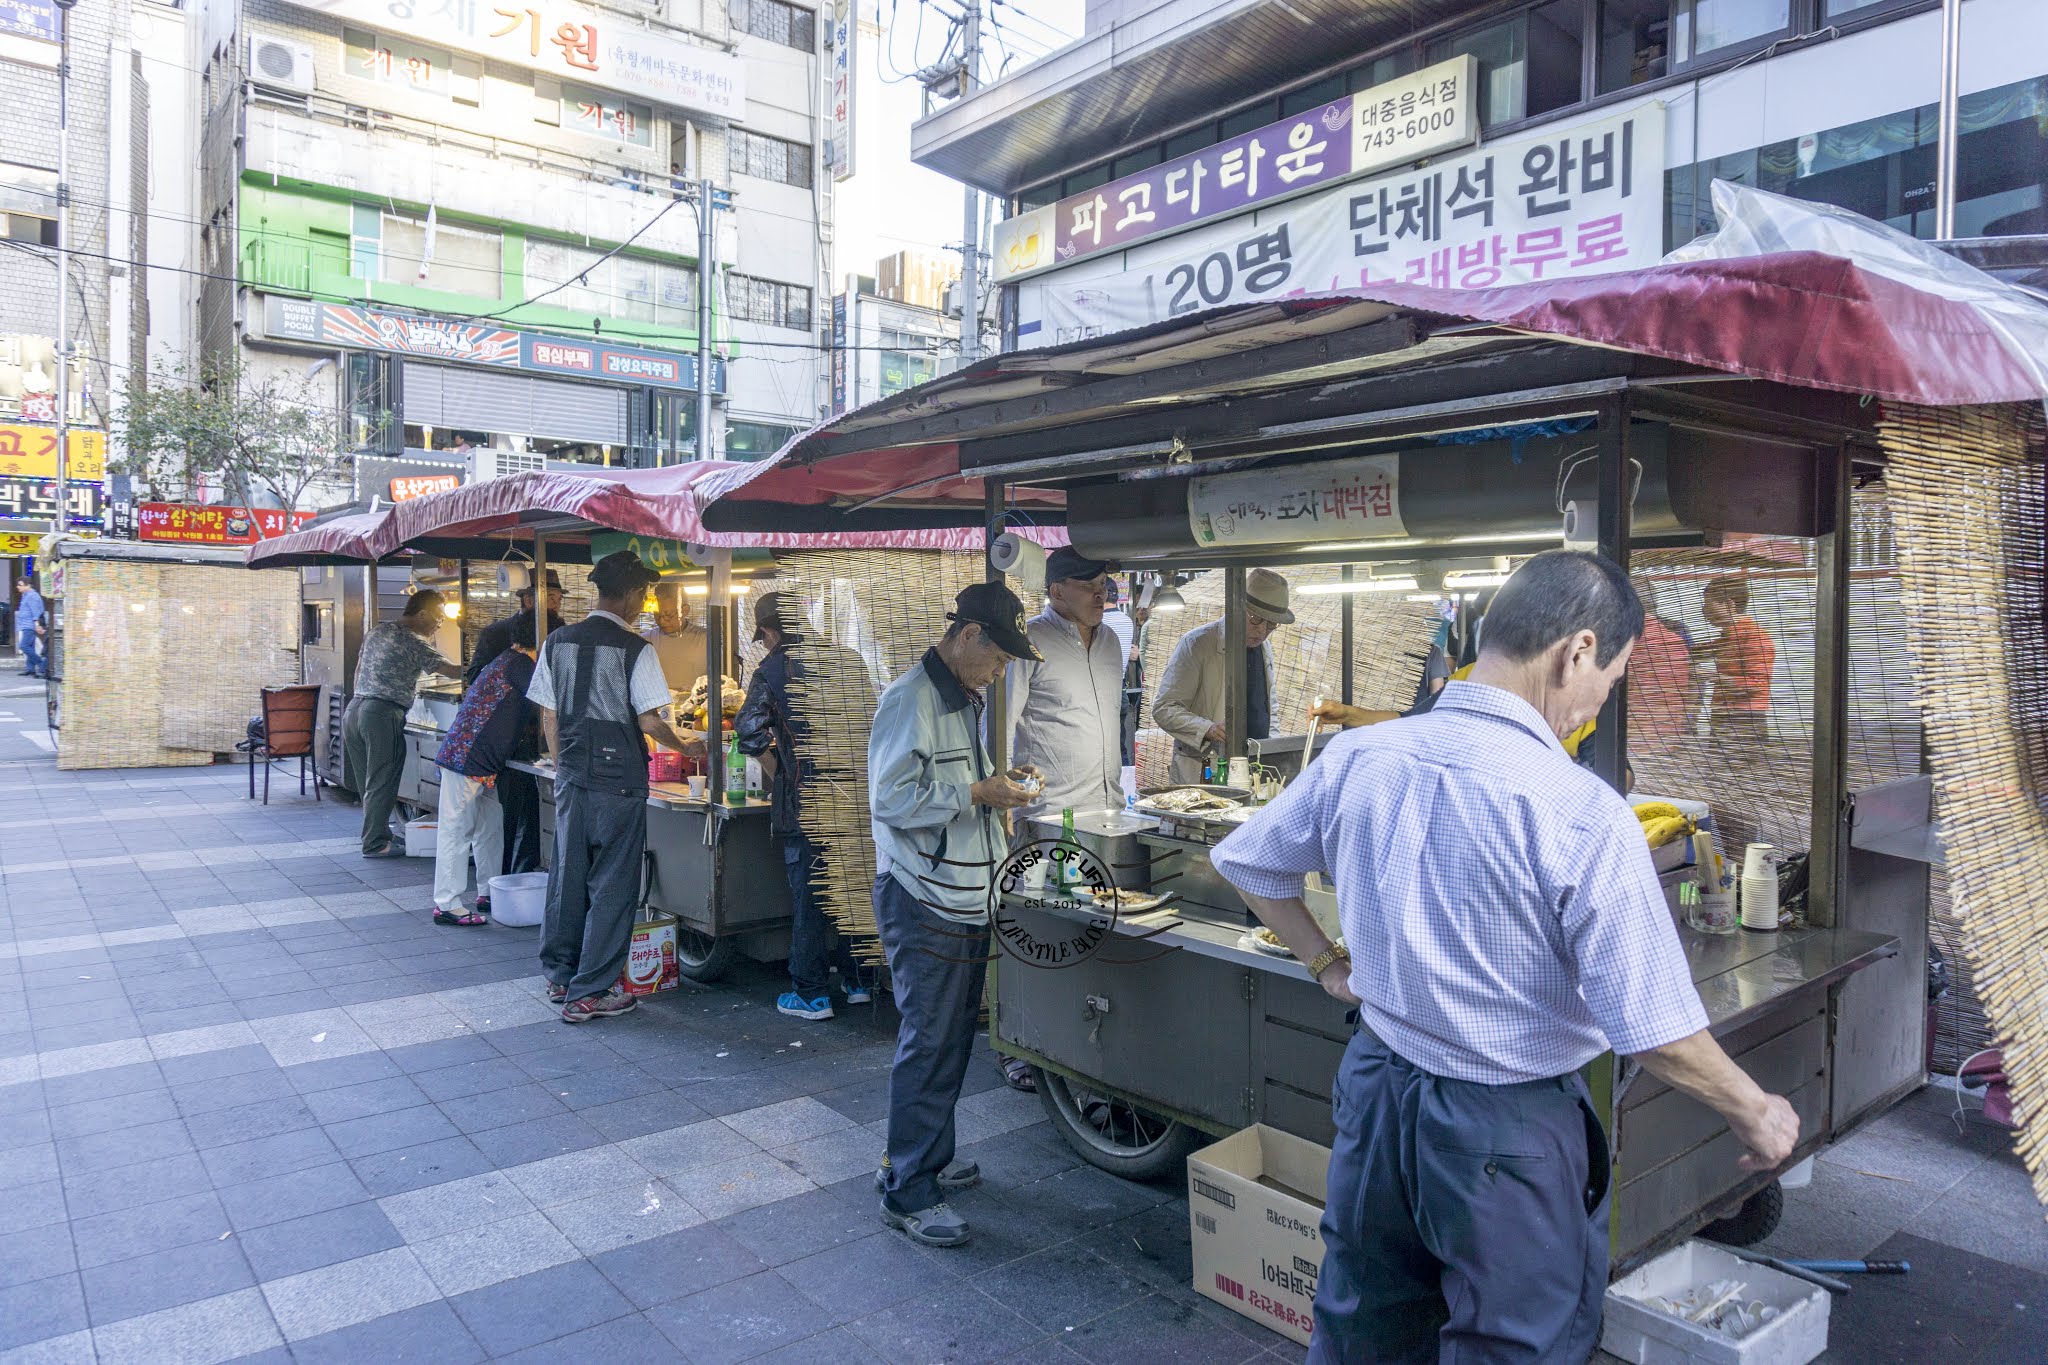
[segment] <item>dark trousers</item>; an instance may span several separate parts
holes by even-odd
[[[1315,1303],[1311,1362],[1585,1362],[1597,1344],[1609,1261],[1608,1156],[1604,1135],[1578,1075],[1497,1087],[1436,1076],[1411,1064],[1361,1027],[1346,1050],[1334,1089],[1337,1129],[1321,1232],[1326,1250]]]
[[[875,881],[874,912],[891,971],[900,1018],[899,1037],[890,1079],[884,1202],[897,1213],[918,1212],[943,1201],[936,1177],[955,1157],[956,1141],[955,1109],[975,1041],[990,946],[989,927],[952,923],[925,908],[886,871]]]
[[[590,791],[558,780],[555,790],[555,839],[539,957],[548,981],[567,988],[567,1003],[606,992],[615,985],[626,964],[640,893],[646,834],[645,796]]]
[[[498,776],[496,791],[503,817],[503,854],[500,871],[506,875],[539,871],[542,863],[540,792],[537,778],[532,774],[507,766]]]
[[[379,852],[392,842],[390,822],[405,759],[404,708],[379,698],[359,697],[350,701],[344,716],[344,743],[348,778],[362,799],[361,849],[365,853]]]
[[[861,981],[860,967],[845,939],[837,936],[815,894],[813,879],[822,869],[822,857],[807,837],[800,833],[782,836],[783,857],[793,912],[788,966],[794,990],[807,1001],[829,993],[829,968],[837,966],[848,989]]]

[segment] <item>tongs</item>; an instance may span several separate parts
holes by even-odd
[[[1320,716],[1316,714],[1324,704],[1325,697],[1318,695],[1312,698],[1311,707],[1301,765],[1304,770],[1314,756],[1314,746],[1323,722]]]

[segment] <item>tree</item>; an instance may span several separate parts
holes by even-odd
[[[297,511],[309,492],[323,485],[348,483],[353,457],[346,445],[340,412],[320,395],[311,377],[275,369],[258,376],[232,357],[191,369],[159,366],[143,386],[129,393],[114,426],[125,453],[109,463],[114,470],[145,480],[158,495],[176,501],[191,501],[204,477],[220,478],[249,506],[260,492],[272,495],[288,511]]]

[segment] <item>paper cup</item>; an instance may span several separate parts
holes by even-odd
[[[1741,907],[1741,923],[1744,928],[1752,930],[1775,930],[1779,925],[1778,887],[1775,877],[1744,878],[1742,884]]]
[[[1775,877],[1775,863],[1777,859],[1777,849],[1766,843],[1753,843],[1746,846],[1742,876],[1744,880],[1767,875]]]
[[[689,775],[687,781],[690,800],[704,800],[707,792],[707,778],[703,775]]]

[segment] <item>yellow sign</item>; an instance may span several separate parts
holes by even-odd
[[[54,426],[0,422],[0,475],[39,478],[56,478],[56,432]],[[106,474],[106,433],[99,430],[73,428],[69,430],[67,480],[104,481]]]
[[[35,555],[43,533],[0,532],[0,556],[31,556]]]

